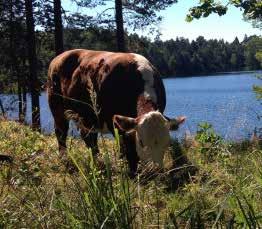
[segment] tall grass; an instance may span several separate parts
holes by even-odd
[[[86,150],[85,155],[78,156],[80,155],[72,149],[69,153],[72,160],[80,173],[70,176],[71,183],[73,191],[73,196],[61,197],[58,200],[58,207],[64,211],[67,225],[73,228],[131,228],[135,217],[135,212],[131,204],[133,197],[132,193],[130,190],[130,181],[126,175],[124,163],[119,164],[121,171],[117,177],[114,176],[113,172],[112,162],[107,151],[102,155],[105,166],[104,171],[101,171],[93,157],[91,150]]]
[[[262,152],[260,146],[249,143],[232,143],[226,142],[214,133],[211,126],[201,125],[194,146],[182,145],[174,141],[165,160],[165,170],[153,174],[148,172],[145,165],[140,165],[140,174],[134,180],[129,179],[127,169],[126,161],[118,158],[119,152],[119,137],[115,141],[102,138],[99,143],[101,153],[98,158],[93,158],[91,151],[78,139],[68,139],[68,154],[76,168],[76,172],[72,174],[68,173],[59,156],[55,136],[44,136],[36,132],[32,132],[29,128],[13,122],[0,121],[0,154],[12,155],[15,162],[11,163],[0,162],[0,228],[258,228],[262,227]]]

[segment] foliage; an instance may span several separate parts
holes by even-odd
[[[241,42],[236,38],[231,44],[222,40],[207,40],[201,36],[190,42],[188,39],[182,38],[173,39],[165,41],[158,40],[152,41],[145,37],[140,37],[136,34],[131,34],[126,37],[128,49],[141,54],[148,58],[158,69],[163,76],[172,76],[176,75],[181,76],[192,75],[209,74],[219,72],[223,72],[247,70],[256,70],[260,68],[260,63],[256,57],[257,51],[262,44],[262,38],[255,36],[247,37]],[[104,29],[92,27],[88,29],[66,28],[64,31],[64,46],[66,50],[82,47],[87,49],[116,51],[116,42],[115,33],[109,29]],[[50,61],[55,55],[54,50],[54,36],[51,32],[36,31],[36,39],[38,62],[38,72],[41,83],[46,82],[47,69]],[[1,53],[0,56],[4,61],[0,63],[1,68],[0,79],[0,85],[1,91],[10,92],[9,90],[16,87],[16,81],[9,71],[10,56]],[[28,74],[27,69],[27,62],[24,62],[24,44],[21,40],[15,44],[20,52],[15,52],[18,58],[18,62],[21,66],[20,77],[24,77]],[[0,47],[4,50],[8,48],[7,44],[9,40],[1,39],[0,43]]]
[[[256,58],[260,63],[262,68],[262,48],[261,46],[261,50],[258,50],[255,56],[256,56]]]
[[[177,0],[155,0],[151,1],[143,0],[126,0],[122,1],[123,9],[124,24],[130,29],[134,31],[138,29],[149,27],[154,30],[155,30],[156,25],[163,19],[156,13],[168,7],[177,2]],[[105,0],[86,1],[80,0],[73,0],[78,6],[88,8],[88,9],[99,8],[98,14],[89,19],[94,23],[90,26],[97,24],[101,27],[106,28],[115,28],[115,9],[109,1]]]
[[[198,129],[195,138],[199,144],[198,151],[202,154],[207,158],[210,160],[214,159],[215,154],[220,152],[219,151],[218,148],[221,148],[222,138],[218,135],[215,132],[211,124],[205,122],[203,123],[198,124]]]
[[[262,86],[256,85],[254,85],[253,88],[254,92],[256,93],[257,99],[261,100],[262,98]]]
[[[257,99],[262,100],[262,86],[258,85],[254,85],[253,87],[253,91],[256,93]],[[262,68],[262,46],[261,49],[257,52],[255,56],[256,58],[260,63],[260,64]],[[261,80],[262,80],[262,76],[260,75],[258,75],[257,78]]]
[[[231,43],[226,42],[222,40],[206,40],[201,36],[191,42],[187,39],[183,38],[172,39],[164,42],[159,40],[150,43],[146,38],[140,38],[135,35],[130,35],[129,44],[130,49],[143,54],[156,66],[163,75],[192,75],[207,74],[219,72],[223,72],[247,70],[256,70],[260,68],[259,63],[255,57],[256,51],[262,44],[262,38],[254,36],[245,38],[243,42],[239,42],[237,38]]]
[[[194,18],[198,19],[202,17],[207,17],[212,13],[216,13],[220,16],[224,15],[226,13],[227,9],[227,7],[220,4],[221,3],[214,2],[214,0],[202,0],[201,2],[200,0],[200,5],[192,8],[190,8],[189,13],[186,18],[187,21],[189,22],[193,20]]]
[[[252,37],[252,38],[248,40],[249,41],[245,43],[245,52],[244,54],[246,58],[245,63],[246,61],[246,65],[248,65],[252,68],[260,69],[261,67],[259,60],[256,57],[258,51],[262,50],[262,46],[261,39],[260,37]]]
[[[262,16],[262,2],[258,0],[229,0],[225,5],[220,2],[213,0],[200,0],[198,6],[193,7],[190,9],[186,19],[187,21],[191,21],[195,18],[198,19],[202,17],[208,17],[211,13],[215,13],[220,16],[225,15],[228,9],[228,5],[232,5],[243,10],[243,14],[247,19],[252,20],[258,19],[261,20]]]
[[[17,0],[12,2],[8,1],[1,1],[0,8],[1,6],[0,13],[1,17],[0,22],[0,34],[1,38],[0,47],[1,51],[0,55],[1,61],[0,78],[5,80],[0,82],[0,89],[5,88],[5,83],[10,84],[16,82],[20,79],[27,74],[26,66],[25,61],[26,57],[25,56],[26,51],[24,43],[25,39],[25,33],[24,8],[23,2]]]
[[[249,70],[256,70],[260,68],[259,55],[257,52],[261,46],[262,41],[261,37],[255,36],[247,37],[241,42],[236,38],[231,44],[222,40],[206,40],[201,36],[191,42],[187,39],[183,38],[178,38],[165,41],[158,39],[151,41],[145,37],[140,37],[136,34],[125,34],[128,50],[144,55],[157,67],[163,76],[211,74],[210,73],[234,71]],[[28,68],[27,52],[25,48],[26,38],[26,34],[24,4],[23,0],[15,0],[11,1],[2,1],[0,5],[1,9],[0,30],[1,39],[0,44],[1,51],[0,56],[1,60],[0,67],[0,90],[3,92],[13,93],[18,91],[17,84],[23,87],[23,92],[27,91],[28,77],[29,73]],[[96,25],[96,21],[79,13],[73,14],[67,12],[63,14],[65,27],[64,32],[65,49],[81,48],[116,51],[117,49],[115,32],[111,25],[106,29],[101,27],[102,24]],[[35,17],[36,27],[40,30],[36,32],[37,69],[40,82],[44,83],[46,79],[47,68],[51,59],[55,56],[53,12],[52,6],[52,2],[39,0],[34,0]],[[167,5],[176,2],[162,1],[154,1],[150,3],[146,1],[141,2],[137,5],[135,1],[125,1],[124,8],[127,7],[131,10],[134,8],[152,12],[156,12],[163,9]],[[101,1],[78,1],[81,7],[88,6],[94,8],[98,5],[107,2]],[[85,17],[86,23],[80,21],[78,17]],[[110,16],[114,17],[112,11]],[[136,21],[135,25],[140,24]]]

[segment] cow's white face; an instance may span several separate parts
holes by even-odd
[[[170,142],[170,138],[169,131],[173,126],[179,126],[179,124],[183,123],[186,117],[179,117],[173,120],[167,120],[160,112],[156,111],[152,111],[142,116],[137,118],[136,119],[118,115],[114,115],[114,123],[116,127],[122,131],[128,132],[135,131],[135,138],[136,150],[138,155],[140,159],[146,162],[152,161],[159,164],[161,166],[163,165],[163,161],[164,153],[168,147]]]
[[[165,151],[169,145],[170,141],[169,128],[168,122],[160,112],[154,111],[155,112],[150,112],[142,117],[138,122],[136,128],[136,147],[137,153],[140,159],[144,161],[152,161],[162,166],[164,154]]]

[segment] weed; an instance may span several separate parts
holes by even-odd
[[[76,173],[68,174],[59,156],[55,136],[44,136],[18,123],[1,120],[0,125],[0,154],[13,156],[13,163],[0,163],[0,228],[155,228],[260,228],[262,224],[262,151],[250,142],[240,144],[224,142],[214,131],[210,125],[201,125],[197,137],[198,145],[190,148],[185,148],[176,141],[173,142],[166,160],[167,167],[151,180],[142,176],[146,170],[144,165],[140,165],[141,174],[132,180],[129,179],[125,160],[119,159],[120,138],[116,132],[116,141],[101,138],[99,144],[101,153],[98,158],[94,158],[91,153],[79,139],[69,139],[68,153],[77,169]],[[194,168],[194,172],[188,170]],[[101,168],[99,161],[103,164]]]

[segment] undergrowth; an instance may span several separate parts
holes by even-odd
[[[68,139],[68,154],[77,169],[76,173],[69,173],[61,160],[58,153],[56,141],[54,136],[44,136],[26,127],[14,122],[0,121],[0,154],[13,156],[13,163],[0,162],[0,228],[258,228],[262,227],[262,152],[258,144],[246,143],[232,143],[226,142],[213,131],[212,127],[206,124],[200,125],[193,147],[173,141],[165,159],[165,169],[154,173],[144,165],[140,165],[140,174],[134,179],[129,179],[125,160],[119,158],[119,139],[111,140],[101,138],[99,142],[100,154],[99,158],[93,158],[90,150],[86,148],[80,139]]]

